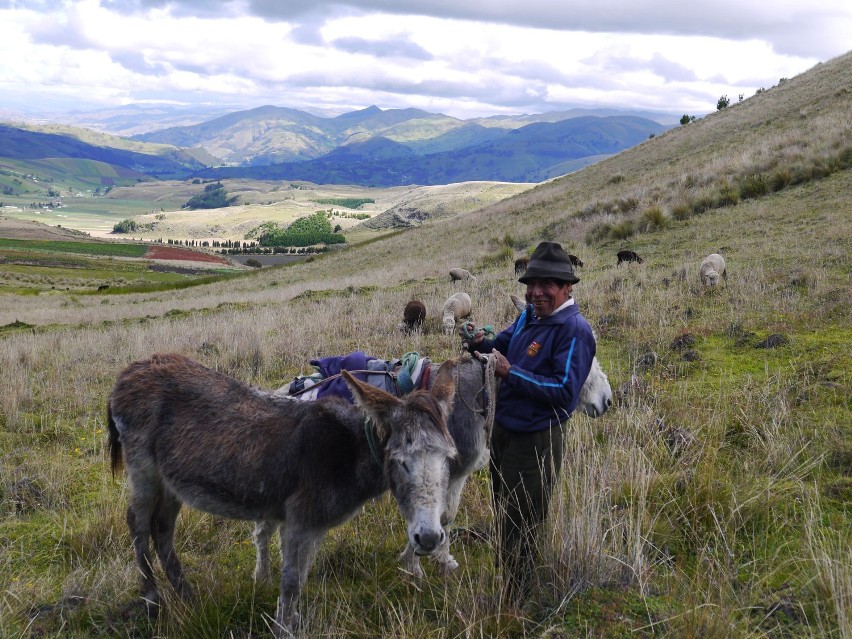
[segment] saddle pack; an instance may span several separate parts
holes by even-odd
[[[287,388],[287,394],[299,400],[313,400],[329,396],[342,397],[352,404],[354,400],[341,374],[341,370],[347,370],[357,378],[396,396],[400,396],[419,388],[428,388],[431,360],[413,352],[407,353],[400,359],[383,360],[367,355],[361,351],[355,351],[346,355],[326,357],[310,361],[316,372],[307,376],[296,376]]]

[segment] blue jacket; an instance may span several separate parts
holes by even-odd
[[[532,304],[528,306],[510,326],[496,335],[493,340],[485,340],[477,345],[471,345],[470,350],[488,353],[495,349],[500,351],[511,364],[509,374],[500,384],[496,409],[496,420],[505,428],[516,431],[533,432],[545,429],[565,421],[578,404],[580,391],[589,373],[596,350],[596,344],[592,330],[575,303],[549,317],[538,319],[534,317]]]

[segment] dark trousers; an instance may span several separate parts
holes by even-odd
[[[491,444],[491,465],[492,493],[496,516],[498,545],[497,562],[503,576],[505,601],[517,604],[527,593],[538,557],[538,544],[541,531],[548,512],[552,492],[561,468],[566,421],[548,429],[531,433],[521,433],[508,430],[495,421]]]

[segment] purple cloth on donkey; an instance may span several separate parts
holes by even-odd
[[[339,374],[341,370],[356,371],[362,371],[367,370],[367,362],[377,359],[360,351],[356,351],[344,356],[331,356],[309,361],[325,378]],[[344,379],[340,376],[327,383],[321,385],[317,394],[317,398],[331,395],[346,398],[350,403],[354,403],[354,399]],[[367,375],[363,373],[357,373],[353,376],[362,381],[367,381]]]

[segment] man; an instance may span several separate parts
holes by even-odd
[[[536,247],[519,281],[527,285],[526,296],[527,306],[514,323],[488,341],[480,329],[469,342],[469,352],[494,353],[496,377],[501,378],[491,445],[491,475],[498,530],[498,565],[502,568],[507,601],[515,603],[526,594],[535,563],[539,533],[548,511],[551,494],[561,468],[564,435],[568,418],[578,403],[580,391],[588,375],[597,348],[590,325],[580,313],[572,295],[572,286],[579,281],[568,255],[558,243],[542,242]]]

